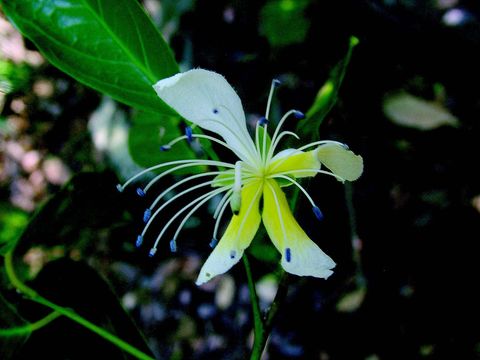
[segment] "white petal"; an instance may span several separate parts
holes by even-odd
[[[183,117],[204,129],[217,133],[224,139],[240,159],[253,161],[256,156],[255,147],[247,129],[245,116],[240,98],[222,75],[204,69],[194,69],[159,81],[153,86],[159,97]]]

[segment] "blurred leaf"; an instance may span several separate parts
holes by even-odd
[[[357,310],[362,304],[365,298],[367,290],[366,286],[361,286],[350,292],[344,295],[338,302],[336,306],[337,311],[342,312],[353,312]]]
[[[304,12],[309,2],[308,0],[271,0],[266,3],[261,12],[261,33],[266,36],[272,46],[280,47],[302,42],[306,35],[310,26],[310,21],[304,16]]]
[[[179,126],[179,118],[151,113],[145,112],[139,112],[135,118],[129,132],[128,145],[131,155],[134,161],[142,166],[147,167],[161,163],[183,159],[193,159],[197,157],[191,147],[186,140],[181,141],[173,145],[169,151],[160,151],[161,146],[178,137],[183,135]],[[194,173],[202,170],[201,168],[193,167],[185,170],[183,173]],[[182,174],[182,171],[177,172]],[[208,142],[202,142],[203,144]]]
[[[18,91],[22,89],[27,85],[30,78],[31,72],[29,67],[25,64],[16,64],[12,62],[0,59],[0,93],[8,94],[14,92]]]
[[[88,128],[91,134],[96,149],[106,157],[121,179],[126,179],[141,171],[143,168],[135,163],[129,151],[128,140],[130,127],[127,113],[114,101],[110,98],[104,97],[96,110],[91,115],[89,119]]]
[[[0,0],[3,10],[18,29],[35,44],[51,63],[77,80],[130,106],[157,112],[175,114],[172,110],[159,99],[151,87],[155,82],[178,72],[178,68],[170,49],[136,0],[14,0]]]
[[[296,131],[301,138],[314,140],[318,139],[318,130],[324,119],[336,103],[339,90],[344,78],[346,71],[351,59],[353,48],[360,42],[357,38],[352,36],[349,41],[349,45],[346,56],[334,67],[330,73],[329,78],[320,89],[317,94],[314,102],[306,114],[308,120],[299,122]],[[312,131],[312,129],[317,129],[317,131]]]
[[[28,324],[17,312],[14,306],[7,301],[0,292],[0,358],[5,360],[16,359],[19,351],[28,338],[30,333],[17,334],[14,336],[3,336],[6,334],[2,334],[2,331],[13,327],[23,326]]]
[[[451,114],[448,110],[436,102],[425,100],[404,92],[400,92],[386,97],[383,104],[383,109],[386,116],[394,123],[401,126],[413,128],[425,131],[435,129],[442,126],[446,126],[459,127],[459,120]]]
[[[24,229],[28,223],[29,215],[26,213],[5,203],[0,203],[0,255],[3,256],[13,247],[21,233]]]

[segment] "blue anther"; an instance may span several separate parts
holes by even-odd
[[[258,124],[261,126],[268,125],[269,122],[267,118],[266,117],[262,117],[258,120]]]
[[[193,140],[192,131],[192,129],[190,126],[186,126],[185,129],[185,134],[187,138],[187,140],[190,144]]]
[[[281,81],[277,79],[273,79],[273,80],[272,82],[275,87],[279,87],[277,86],[281,85]]]
[[[143,220],[146,224],[148,222],[151,216],[151,209],[149,208],[147,208],[144,213],[143,218]]]
[[[295,118],[299,119],[300,120],[305,118],[305,114],[303,112],[296,110],[295,110],[294,114]]]
[[[152,257],[156,254],[157,250],[156,248],[151,248],[149,252],[149,257]]]
[[[212,249],[215,248],[216,244],[217,246],[218,240],[216,238],[212,238],[212,239],[209,245]]]
[[[171,148],[171,146],[169,145],[164,145],[160,146],[160,151],[165,152],[170,150]]]
[[[176,240],[174,239],[173,238],[170,242],[170,249],[172,253],[175,253],[177,250]]]
[[[291,261],[291,250],[290,248],[286,248],[285,251],[285,253],[286,261],[289,262]]]
[[[218,112],[219,112],[217,108],[215,108],[212,110],[213,114],[218,114]]]
[[[236,253],[233,249],[230,253],[230,258],[233,259],[235,258],[236,254]]]
[[[143,242],[143,237],[142,235],[139,235],[138,234],[137,239],[135,244],[137,248],[141,246]]]
[[[316,217],[319,221],[323,220],[324,216],[322,212],[319,207],[315,206],[313,206],[312,210]]]
[[[137,188],[136,191],[138,195],[138,196],[143,197],[146,195],[146,194],[143,189],[139,188]]]

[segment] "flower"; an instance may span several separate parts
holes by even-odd
[[[290,185],[296,185],[311,203],[313,212],[320,220],[323,215],[306,190],[297,180],[304,177],[312,177],[319,173],[331,175],[343,182],[356,180],[363,172],[363,160],[341,143],[333,141],[316,141],[296,149],[287,149],[276,153],[279,143],[286,136],[299,137],[291,131],[280,131],[283,124],[291,116],[301,119],[305,116],[298,110],[288,111],[280,120],[271,138],[267,134],[269,112],[274,88],[279,84],[278,79],[272,82],[265,117],[257,122],[253,140],[247,129],[244,111],[239,97],[222,75],[202,69],[194,69],[159,81],[153,86],[160,98],[180,115],[202,129],[219,135],[222,139],[204,134],[194,134],[189,126],[184,135],[163,146],[161,150],[169,150],[177,141],[186,140],[191,142],[193,138],[208,139],[231,150],[239,159],[235,164],[216,160],[196,159],[178,160],[156,165],[141,172],[117,187],[120,191],[145,173],[159,169],[167,169],[155,177],[142,189],[136,189],[139,195],[144,196],[154,183],[164,176],[181,169],[196,166],[216,167],[220,170],[194,174],[174,184],[162,192],[145,212],[144,219],[146,226],[137,239],[137,247],[142,244],[145,233],[156,216],[167,206],[179,198],[195,190],[208,187],[209,191],[194,200],[174,215],[163,227],[150,251],[151,257],[155,254],[160,240],[175,220],[188,211],[181,221],[170,243],[171,250],[176,252],[176,240],[181,229],[191,215],[200,207],[216,196],[224,194],[214,212],[215,223],[211,245],[213,250],[201,269],[196,284],[201,285],[214,277],[227,271],[240,260],[245,249],[249,246],[262,222],[272,242],[281,255],[281,264],[285,271],[302,276],[312,276],[325,279],[331,275],[336,263],[314,243],[295,220],[282,187]],[[179,186],[203,178],[210,178],[176,194],[158,207],[159,201]],[[221,220],[229,204],[232,211],[231,220],[217,245],[217,234]],[[259,205],[263,199],[262,213]],[[330,171],[322,170],[323,165]]]

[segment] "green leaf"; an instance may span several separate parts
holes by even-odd
[[[272,46],[280,47],[302,42],[306,35],[310,26],[309,20],[305,17],[304,12],[310,0],[270,0],[263,8],[261,12],[261,33],[266,36]]]
[[[344,78],[346,71],[351,59],[352,53],[354,48],[359,42],[358,38],[351,36],[347,53],[343,59],[337,63],[337,64],[330,73],[329,78],[320,89],[317,94],[314,102],[306,114],[307,120],[305,121],[299,122],[296,130],[297,134],[303,139],[309,139],[316,140],[318,137],[318,131],[312,131],[312,129],[318,129],[326,116],[334,106],[337,100],[339,90]]]
[[[178,72],[178,67],[170,49],[136,0],[0,0],[3,10],[18,29],[33,42],[51,63],[77,80],[130,106],[157,112],[175,114],[172,110],[157,97],[152,87],[155,82]]]
[[[179,136],[183,135],[179,126],[179,118],[170,116],[162,115],[146,112],[139,112],[134,119],[133,124],[130,129],[128,142],[130,154],[135,162],[141,166],[148,167],[161,163],[183,159],[195,159],[197,157],[192,149],[188,144],[186,140],[180,141],[172,146],[169,151],[161,151],[160,147],[166,144]],[[187,168],[185,173],[199,172],[199,168]]]

